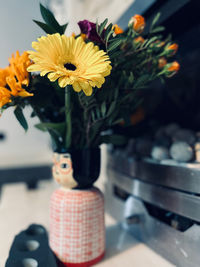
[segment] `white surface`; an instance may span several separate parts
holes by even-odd
[[[41,182],[38,190],[30,191],[27,190],[25,184],[7,185],[3,186],[2,197],[0,203],[0,266],[3,267],[8,256],[9,249],[16,234],[25,229],[32,223],[42,224],[47,230],[49,227],[49,199],[52,192],[58,186],[52,181]],[[96,265],[100,267],[111,267],[109,266],[119,267],[123,266],[128,267],[171,267],[173,266],[150,249],[143,244],[138,242],[129,234],[120,228],[120,226],[106,213],[106,237],[107,241],[106,250],[106,255],[103,261]]]

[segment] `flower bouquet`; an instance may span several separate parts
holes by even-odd
[[[179,63],[171,60],[178,48],[177,44],[171,42],[169,37],[163,38],[161,33],[165,28],[156,25],[159,18],[159,14],[154,18],[148,32],[144,34],[145,20],[141,15],[135,15],[130,19],[127,30],[123,31],[118,25],[109,24],[107,19],[101,23],[93,23],[86,20],[78,22],[81,34],[69,36],[64,35],[67,25],[59,25],[51,11],[40,5],[41,14],[45,22],[34,21],[47,33],[32,44],[34,51],[25,51],[21,56],[18,52],[9,59],[9,66],[0,70],[0,104],[1,112],[10,107],[14,107],[14,113],[17,119],[24,129],[28,131],[28,124],[23,112],[24,107],[31,106],[32,112],[31,117],[37,116],[41,122],[35,126],[40,130],[50,133],[54,155],[53,175],[57,182],[61,184],[61,189],[55,191],[51,200],[50,243],[53,250],[61,261],[70,266],[90,266],[102,258],[105,250],[104,239],[103,198],[101,192],[92,185],[98,179],[100,167],[100,151],[99,147],[102,143],[123,144],[127,141],[124,137],[112,133],[112,128],[118,124],[129,125],[131,116],[141,101],[138,91],[144,88],[152,81],[158,78],[163,81],[165,77],[172,77],[179,69]]]

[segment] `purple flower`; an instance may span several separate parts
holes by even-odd
[[[96,43],[101,43],[102,41],[99,37],[96,31],[96,24],[87,20],[82,20],[84,21],[79,21],[78,24],[81,31],[81,33],[86,34],[87,38],[91,41],[98,42]]]

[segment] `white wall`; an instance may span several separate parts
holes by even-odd
[[[17,50],[22,52],[31,48],[31,43],[43,33],[39,28],[31,19],[41,20],[39,8],[39,2],[46,4],[46,1],[32,0],[1,0],[0,11],[0,31],[1,35],[0,48],[0,67],[2,68],[8,65],[8,57]],[[0,118],[0,132],[4,132],[7,136],[6,140],[2,142],[0,140],[0,167],[29,164],[33,163],[43,163],[49,160],[51,156],[49,146],[49,140],[47,134],[42,133],[33,127],[37,120],[29,120],[30,124],[30,130],[26,134],[16,120],[11,109],[7,109]],[[26,116],[28,117],[30,113],[30,110],[26,110]]]
[[[66,22],[66,17],[69,18],[69,24],[68,28],[66,32],[69,36],[74,31],[77,35],[80,31],[77,23],[78,21],[86,19],[94,22],[98,19],[99,22],[103,22],[108,17],[109,22],[116,23],[116,22],[135,0],[50,0],[50,4],[52,8],[56,13],[57,17],[62,23]]]

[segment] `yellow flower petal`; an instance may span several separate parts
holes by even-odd
[[[78,82],[74,82],[72,86],[73,86],[74,91],[79,92],[82,90],[82,89]]]
[[[46,75],[52,81],[56,81],[58,78],[58,83],[60,87],[65,87],[70,84],[71,84],[76,92],[83,90],[86,95],[92,95],[92,87],[97,86],[99,89],[105,81],[104,77],[109,75],[112,68],[110,64],[111,63],[108,55],[103,50],[99,50],[99,46],[94,46],[94,43],[90,42],[86,44],[82,37],[74,38],[73,36],[69,37],[57,33],[50,35],[39,37],[37,42],[33,42],[32,47],[37,51],[28,51],[29,58],[35,63],[28,68],[28,71],[39,71],[41,76]]]

